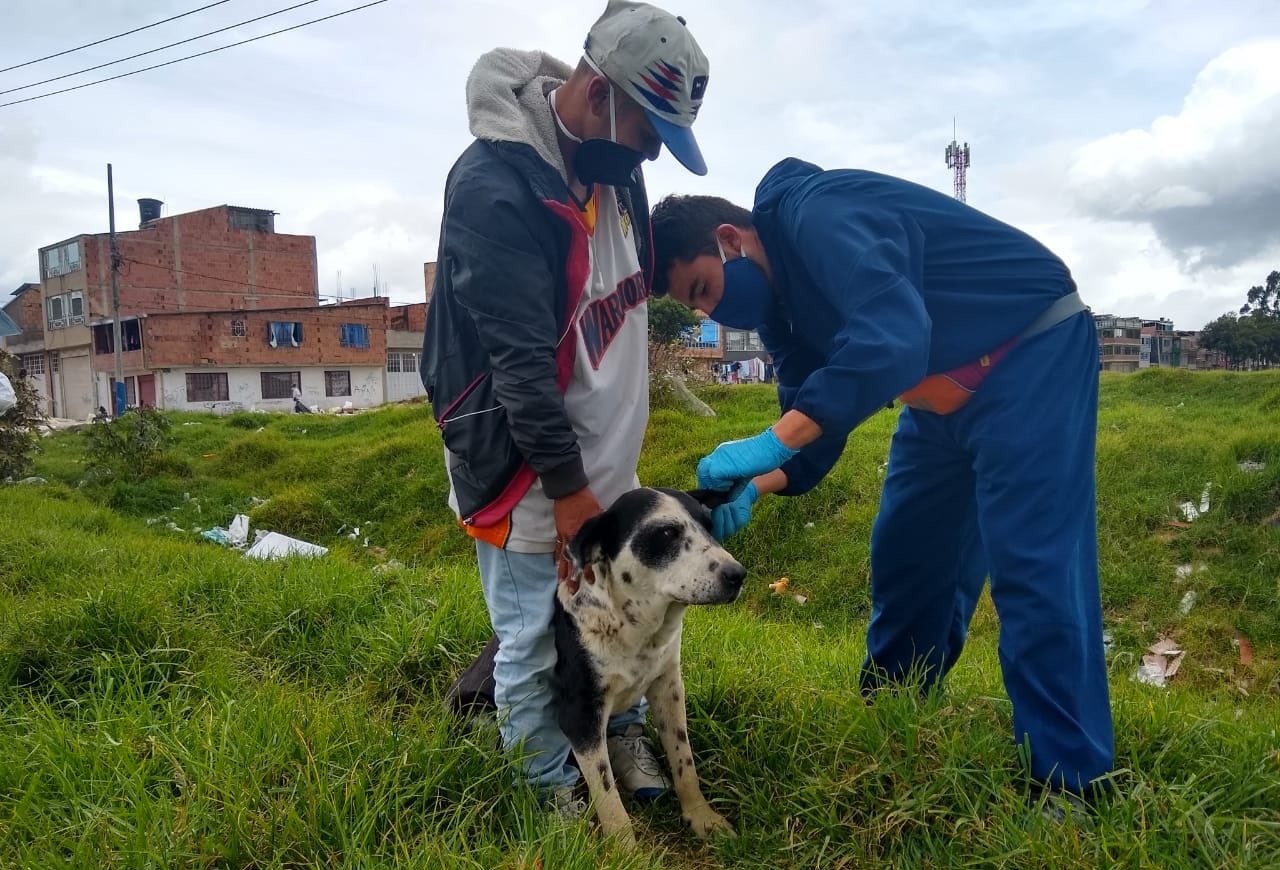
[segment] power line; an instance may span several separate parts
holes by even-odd
[[[63,89],[0,104],[0,108],[16,105],[81,89],[171,65],[256,41],[366,9],[389,1],[387,0],[374,0],[369,3],[254,37],[162,63]]]
[[[125,57],[40,81],[0,91],[0,95],[6,94],[54,82],[159,52],[249,24],[292,11],[305,6],[313,4],[320,0],[305,0],[292,6],[246,20],[162,46]]]
[[[219,0],[193,10],[186,12],[131,30],[46,56],[1,69],[0,73],[20,68],[68,54],[126,36],[197,13],[216,6],[222,5],[231,0]]]

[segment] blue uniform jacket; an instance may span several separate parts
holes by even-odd
[[[1068,268],[1059,258],[1030,236],[944,194],[904,180],[862,170],[824,170],[791,157],[772,167],[757,188],[752,219],[769,259],[778,307],[758,332],[776,362],[781,410],[797,409],[818,422],[824,435],[783,466],[791,495],[807,492],[831,469],[853,427],[928,375],[947,371],[973,361],[1023,331],[1055,300],[1075,290]]]

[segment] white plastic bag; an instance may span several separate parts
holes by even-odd
[[[8,378],[4,373],[0,372],[0,414],[4,414],[16,404],[17,400],[15,391],[11,383]]]

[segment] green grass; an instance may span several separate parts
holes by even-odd
[[[445,507],[441,446],[427,408],[413,404],[350,417],[174,414],[176,445],[150,481],[87,480],[82,435],[45,438],[35,471],[50,483],[0,489],[0,867],[863,867],[1278,867],[1280,851],[1280,531],[1264,522],[1280,509],[1280,376],[1153,372],[1103,380],[1098,459],[1101,554],[1118,750],[1116,794],[1100,807],[1091,829],[1049,825],[1027,810],[995,650],[998,627],[989,601],[979,607],[968,648],[943,693],[923,700],[907,693],[864,706],[856,690],[867,611],[867,542],[895,415],[881,412],[858,431],[830,480],[804,498],[767,500],[731,547],[752,572],[740,605],[690,611],[684,644],[692,736],[707,794],[738,828],[739,840],[703,844],[684,831],[672,801],[635,811],[641,850],[623,855],[584,824],[559,824],[543,814],[484,736],[464,732],[441,711],[441,693],[490,633],[469,546]],[[640,474],[647,483],[690,487],[694,462],[720,440],[756,433],[777,410],[768,387],[707,389],[720,416],[712,421],[655,411]],[[199,539],[195,529],[224,524],[236,513],[333,548],[325,560],[258,564]],[[1143,647],[1168,632],[1189,650],[1181,672],[1165,691],[1129,681]],[[1183,531],[1164,525],[1211,480],[1212,510]],[[785,574],[807,603],[771,593],[767,584]],[[1255,661],[1240,663],[1236,634],[1251,640]],[[1181,563],[1205,564],[1187,582],[1174,577]],[[1177,608],[1188,588],[1199,597],[1186,617]],[[1240,471],[1243,458],[1267,462],[1260,474]],[[338,533],[342,526],[360,526],[359,541]]]

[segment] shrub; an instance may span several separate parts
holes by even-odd
[[[113,476],[131,480],[141,480],[152,474],[157,460],[172,443],[171,422],[163,413],[152,408],[131,409],[119,418],[112,420],[96,420],[85,434],[88,442],[87,454],[91,468],[109,471]]]
[[[16,404],[0,417],[0,480],[22,478],[30,472],[33,455],[39,450],[38,424],[44,419],[39,407],[37,394],[33,386],[24,378],[17,377],[19,367],[16,357],[0,349],[0,368],[12,384],[16,397]]]

